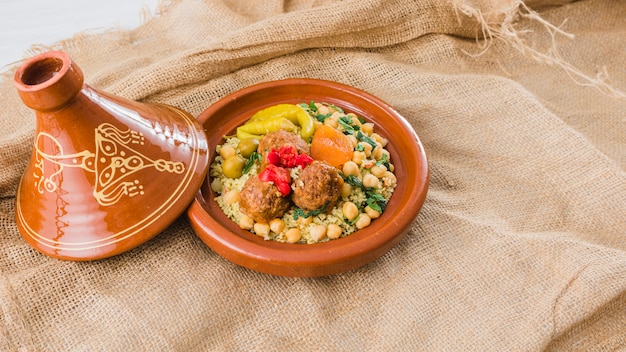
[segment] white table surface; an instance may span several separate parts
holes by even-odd
[[[133,29],[140,25],[142,20],[141,13],[147,9],[152,16],[156,11],[158,0],[0,0],[0,73],[8,70],[7,65],[25,58],[27,50],[33,45],[37,44],[50,45],[84,31],[97,32],[113,28]]]

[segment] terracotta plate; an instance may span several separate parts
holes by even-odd
[[[219,100],[199,115],[198,120],[206,129],[211,161],[216,156],[215,147],[223,142],[222,136],[232,134],[236,127],[242,124],[260,109],[280,103],[323,102],[337,105],[347,112],[353,112],[369,121],[374,122],[376,131],[389,140],[387,147],[395,167],[398,184],[382,216],[372,221],[371,225],[346,237],[317,244],[291,244],[268,241],[240,228],[225,215],[214,200],[214,194],[210,188],[209,175],[187,211],[191,226],[204,243],[221,256],[234,263],[253,270],[274,275],[301,277],[312,277],[336,274],[360,267],[380,257],[400,241],[409,230],[425,200],[429,178],[428,166],[423,146],[411,125],[391,107],[379,99],[359,89],[334,82],[311,79],[287,79],[258,84],[238,91]]]

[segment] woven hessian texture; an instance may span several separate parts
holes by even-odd
[[[214,253],[195,236],[184,216],[149,242],[125,254],[95,262],[68,262],[49,258],[31,249],[19,235],[13,215],[17,183],[28,161],[34,137],[35,115],[18,98],[10,73],[0,83],[0,274],[0,351],[256,351],[602,351],[626,349],[626,103],[626,2],[617,0],[561,1],[531,1],[528,8],[518,1],[357,0],[353,1],[308,1],[184,0],[164,3],[140,28],[129,32],[116,31],[72,37],[53,48],[66,50],[85,72],[85,81],[96,88],[135,100],[164,102],[197,115],[220,97],[255,83],[292,77],[309,77],[336,81],[363,89],[386,101],[406,117],[421,138],[429,159],[431,182],[426,202],[406,239],[380,259],[357,270],[325,278],[309,279],[275,277],[236,266]]]

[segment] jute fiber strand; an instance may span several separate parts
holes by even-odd
[[[426,202],[406,239],[379,260],[352,272],[316,279],[274,277],[238,267],[219,257],[196,237],[184,216],[148,243],[126,254],[95,262],[63,262],[37,253],[20,238],[14,219],[15,191],[33,145],[35,114],[21,103],[11,81],[12,70],[0,83],[0,240],[0,350],[12,351],[626,351],[626,98],[626,2],[613,0],[565,1],[371,1],[216,1],[185,0],[164,3],[136,30],[77,35],[52,47],[67,51],[83,69],[87,82],[97,88],[132,99],[169,103],[196,115],[223,96],[254,83],[292,77],[322,78],[359,87],[385,100],[405,116],[421,138],[429,158],[431,183]],[[35,46],[30,54],[52,48]]]

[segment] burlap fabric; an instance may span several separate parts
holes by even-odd
[[[55,47],[68,51],[84,70],[87,82],[97,88],[132,99],[170,103],[196,115],[220,97],[257,82],[292,77],[311,77],[337,81],[361,88],[387,101],[409,120],[425,144],[431,170],[431,187],[425,204],[406,239],[382,258],[358,270],[330,277],[311,279],[273,277],[238,267],[217,256],[195,236],[184,217],[148,243],[126,254],[95,262],[65,262],[45,257],[28,247],[16,230],[13,206],[17,183],[29,157],[34,135],[34,113],[20,103],[9,74],[0,84],[0,197],[0,318],[2,322],[0,349],[8,351],[407,351],[449,351],[626,350],[626,99],[626,2],[613,0],[567,1],[441,1],[427,0],[285,1],[185,0],[163,3],[157,14],[149,14],[141,27],[129,32],[117,31],[73,37]]]

